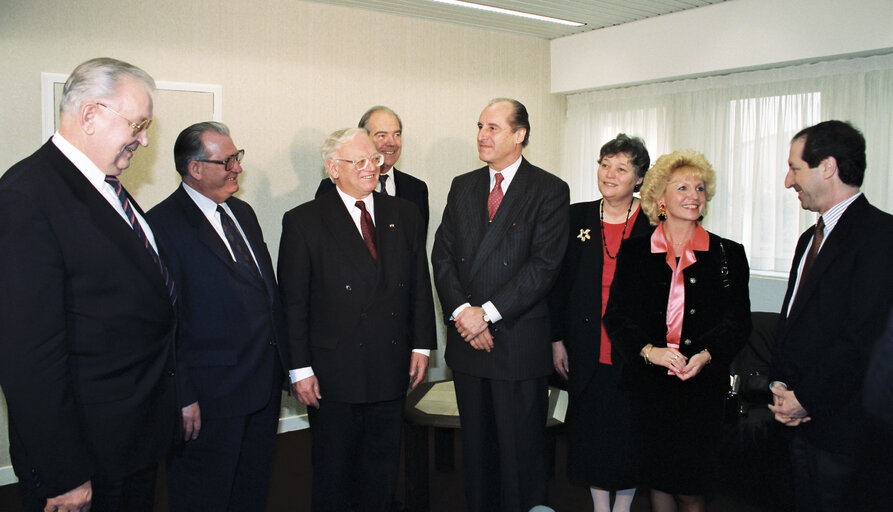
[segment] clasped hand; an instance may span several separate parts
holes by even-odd
[[[484,350],[488,352],[492,349],[494,345],[492,336],[489,330],[488,323],[483,320],[483,311],[481,307],[467,307],[456,316],[454,323],[457,330],[464,340],[477,350]]]

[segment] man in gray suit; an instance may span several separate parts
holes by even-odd
[[[446,361],[453,371],[462,428],[463,456],[467,499],[470,511],[525,511],[546,501],[545,427],[548,400],[547,380],[552,371],[549,317],[546,297],[557,276],[567,243],[569,215],[569,190],[567,184],[520,156],[529,139],[530,127],[526,107],[516,100],[500,98],[491,101],[479,117],[477,142],[479,158],[489,165],[454,178],[441,224],[436,233],[432,257],[436,285],[448,327]]]

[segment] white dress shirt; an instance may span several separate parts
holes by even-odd
[[[93,161],[68,141],[57,131],[51,139],[53,143],[67,159],[71,161],[90,183],[118,213],[131,229],[133,228],[113,186],[105,181],[106,174],[99,169]],[[157,245],[152,231],[148,224],[133,205],[131,205],[135,216],[153,249],[158,253]]]

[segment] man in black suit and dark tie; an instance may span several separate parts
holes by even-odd
[[[430,349],[436,348],[433,302],[425,245],[425,228],[417,208],[408,201],[374,192],[378,181],[378,169],[384,159],[363,129],[338,130],[328,137],[321,151],[336,188],[284,214],[278,266],[283,301],[286,311],[293,370],[291,377],[298,400],[307,405],[312,435],[313,468],[312,511],[349,511],[390,512],[397,478],[402,419],[408,382],[413,388],[425,377]]]
[[[163,254],[178,285],[180,302],[177,348],[181,406],[185,444],[170,455],[167,472],[170,511],[218,510],[264,510],[280,409],[281,393],[288,362],[284,315],[281,308],[271,259],[254,211],[248,204],[232,195],[238,191],[244,151],[236,148],[226,124],[202,121],[181,131],[174,146],[174,163],[183,185],[146,214],[163,246]]]
[[[565,182],[526,161],[521,154],[529,139],[530,127],[526,108],[517,100],[495,99],[482,111],[478,123],[477,145],[480,159],[489,165],[454,178],[440,226],[436,232],[432,258],[435,282],[448,326],[446,360],[453,373],[462,429],[463,464],[469,509],[475,512],[524,511],[547,502],[545,447],[545,429],[548,402],[547,381],[552,370],[549,316],[546,298],[560,267],[568,239],[569,189]]]
[[[866,167],[865,139],[853,126],[840,121],[827,121],[800,131],[792,140],[784,186],[795,190],[803,208],[820,214],[818,222],[799,238],[782,308],[772,373],[773,412],[777,421],[793,429],[791,447],[797,509],[804,511],[860,510],[854,491],[858,472],[863,469],[868,441],[866,416],[863,409],[862,387],[873,345],[883,331],[893,299],[893,272],[889,269],[893,256],[893,217],[871,205],[860,191]]]
[[[152,121],[154,81],[144,70],[114,59],[99,57],[77,66],[62,91],[59,130],[37,151],[8,170],[0,181],[0,366],[0,378],[9,413],[10,453],[27,511],[152,511],[156,469],[177,435],[178,417],[173,350],[175,326],[176,289],[140,207],[117,180],[139,147],[148,145],[147,129]]]
[[[380,168],[378,192],[406,199],[415,204],[421,213],[426,232],[429,220],[428,189],[424,181],[398,170],[394,166],[401,156],[402,148],[402,120],[394,111],[387,107],[381,105],[372,107],[364,113],[359,122],[357,127],[364,129],[372,139],[377,151],[384,156],[384,161]],[[316,198],[334,188],[334,182],[330,179],[325,177],[320,183],[316,193]]]

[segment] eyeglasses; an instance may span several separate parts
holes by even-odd
[[[236,162],[241,163],[245,153],[245,149],[240,149],[234,154],[228,157],[224,160],[218,160],[196,159],[196,161],[223,165],[226,171],[232,171],[233,168]]]
[[[333,160],[340,161],[349,162],[354,165],[354,166],[357,171],[361,171],[367,169],[370,163],[375,167],[379,167],[383,164],[384,160],[384,154],[377,153],[368,157],[357,160],[352,160],[336,158],[333,158]]]
[[[95,103],[100,106],[105,108],[113,113],[128,122],[132,129],[132,137],[136,137],[140,133],[148,129],[152,122],[152,119],[147,119],[138,124],[133,122],[115,110],[108,106],[102,103]]]

